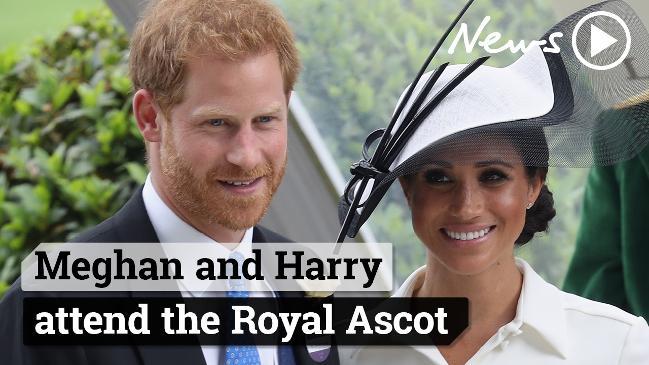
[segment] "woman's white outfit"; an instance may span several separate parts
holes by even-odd
[[[514,320],[501,327],[466,364],[491,364],[506,365],[510,364],[543,365],[566,364],[582,365],[649,364],[649,328],[644,318],[634,316],[613,306],[593,301],[562,291],[545,281],[522,259],[516,259],[516,263],[523,276],[523,284]],[[433,346],[369,347],[341,350],[341,364],[448,364],[437,349]],[[420,286],[424,278],[425,266],[414,271],[394,295],[398,297],[411,297],[414,290]]]

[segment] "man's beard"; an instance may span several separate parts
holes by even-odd
[[[173,199],[175,204],[195,218],[202,219],[211,225],[216,224],[231,230],[243,230],[254,226],[261,220],[268,208],[272,198],[282,180],[286,165],[286,158],[280,166],[274,166],[268,161],[250,170],[244,170],[234,165],[229,164],[210,169],[205,176],[197,176],[190,163],[178,153],[172,141],[170,134],[165,140],[161,153],[161,170],[164,177],[167,189]],[[263,184],[262,191],[246,197],[237,196],[227,191],[220,181],[249,181],[263,176]]]

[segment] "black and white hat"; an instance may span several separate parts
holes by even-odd
[[[514,63],[502,68],[483,65],[489,57],[483,57],[467,65],[442,64],[432,71],[426,71],[436,52],[472,2],[468,3],[434,49],[412,84],[407,87],[401,96],[388,128],[378,130],[369,135],[365,143],[362,160],[351,167],[352,176],[339,203],[339,215],[343,225],[337,241],[341,243],[345,236],[354,237],[360,227],[368,218],[395,179],[421,170],[442,151],[451,151],[459,159],[470,144],[476,143],[476,138],[496,146],[504,138],[512,143],[526,166],[585,167],[607,165],[630,159],[643,149],[649,140],[649,103],[642,101],[648,99],[649,77],[633,77],[639,75],[649,75],[649,34],[634,11],[624,1],[612,0],[597,4],[577,12],[558,23],[536,42]],[[608,45],[605,52],[593,52],[592,38],[578,36],[579,31],[588,27],[594,32],[605,28],[616,41]],[[624,61],[606,69],[583,62],[589,50],[599,64],[612,64],[623,55]],[[610,25],[616,18],[625,24],[618,29]],[[546,47],[552,40],[560,51],[554,52]],[[371,157],[369,151],[372,143],[380,140]],[[513,150],[504,148],[503,153]]]

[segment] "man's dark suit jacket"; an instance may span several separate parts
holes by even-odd
[[[0,364],[11,365],[15,364],[26,365],[46,364],[51,365],[92,365],[115,364],[124,365],[205,364],[204,358],[199,343],[194,346],[24,346],[22,336],[22,298],[27,297],[41,297],[88,296],[93,293],[23,292],[20,288],[20,278],[12,286],[0,302]],[[72,242],[104,242],[108,243],[149,242],[160,242],[147,214],[140,188],[116,214],[100,224],[76,237]],[[287,347],[283,345],[278,352],[280,365],[300,365],[315,364],[304,346]],[[286,238],[262,227],[255,227],[253,233],[253,242],[290,242]],[[338,353],[333,347],[328,359],[323,364],[339,364]],[[138,297],[149,295],[138,293]]]

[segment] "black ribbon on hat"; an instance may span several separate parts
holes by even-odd
[[[427,81],[407,112],[404,112],[405,107],[410,101],[415,88],[441,46],[451,32],[474,1],[469,0],[434,47],[407,90],[405,95],[399,103],[387,127],[373,132],[367,137],[363,146],[362,159],[358,162],[353,164],[350,169],[352,176],[345,189],[339,203],[339,214],[342,224],[336,243],[342,243],[346,236],[351,238],[355,237],[363,223],[367,220],[389,188],[390,184],[379,184],[389,172],[389,168],[402,150],[409,139],[419,126],[441,102],[443,99],[479,67],[487,61],[490,57],[481,57],[469,64],[435,94],[426,104],[422,106],[433,87],[449,64],[445,63],[439,66]],[[372,144],[380,138],[379,143],[371,158],[369,152]],[[401,117],[405,113],[401,123],[395,131],[395,124]],[[340,245],[336,245],[336,252],[340,249]],[[361,201],[364,196],[368,196],[365,201]]]

